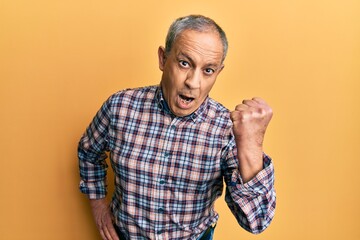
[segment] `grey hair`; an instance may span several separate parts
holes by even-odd
[[[227,53],[228,47],[228,43],[227,38],[225,33],[219,25],[213,20],[207,17],[200,15],[188,15],[190,16],[181,17],[175,20],[171,25],[168,31],[166,38],[165,52],[168,54],[171,50],[174,43],[177,38],[183,31],[188,30],[194,30],[199,32],[214,31],[218,33],[222,42],[223,48],[223,61],[225,58]]]

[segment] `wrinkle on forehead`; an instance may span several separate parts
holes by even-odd
[[[210,61],[215,65],[221,64],[222,59],[223,55],[223,47],[220,39],[216,33],[210,32],[196,32],[191,30],[189,31],[185,31],[177,40],[177,44],[174,45],[175,49],[176,55],[183,53],[189,56],[189,57],[196,58],[200,57],[207,62]]]

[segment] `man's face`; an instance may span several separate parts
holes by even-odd
[[[215,82],[216,78],[221,71],[223,67],[222,61],[223,57],[223,48],[221,40],[218,34],[212,31],[206,32],[199,32],[192,30],[186,30],[177,37],[170,52],[166,54],[164,48],[160,47],[158,52],[159,58],[159,68],[163,73],[161,81],[161,85],[164,97],[171,110],[175,115],[180,117],[189,115],[198,109],[207,97]]]

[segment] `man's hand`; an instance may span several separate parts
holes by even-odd
[[[106,200],[105,197],[104,199],[92,200],[90,200],[90,203],[92,210],[93,215],[98,229],[103,240],[119,240],[119,238],[113,225],[113,218],[109,205]]]
[[[272,110],[262,98],[253,98],[250,100],[243,100],[241,104],[237,105],[234,111],[230,115],[233,122],[233,130],[237,147],[240,168],[239,170],[244,182],[246,182],[253,178],[257,173],[263,169],[263,142],[266,129],[272,117]]]

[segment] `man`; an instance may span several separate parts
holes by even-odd
[[[203,16],[193,15],[177,19],[171,26],[166,39],[166,46],[158,48],[159,68],[163,72],[160,85],[121,91],[113,95],[105,102],[79,142],[80,190],[88,195],[97,226],[103,239],[212,239],[214,228],[219,217],[214,208],[214,202],[223,192],[223,179],[226,184],[226,202],[241,226],[252,233],[260,233],[269,225],[274,215],[275,206],[274,174],[271,159],[263,153],[262,144],[267,126],[272,116],[272,110],[260,97],[242,101],[231,113],[219,103],[212,99],[208,95],[224,65],[224,61],[227,51],[227,40],[224,32],[214,21]],[[107,168],[105,151],[110,151],[110,158],[115,177],[115,190],[110,204],[106,202],[106,172]]]

